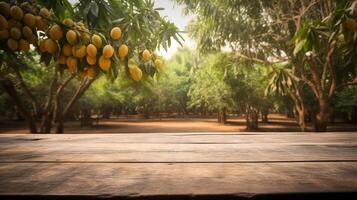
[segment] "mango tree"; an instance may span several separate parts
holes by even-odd
[[[129,0],[123,1],[86,0],[80,1],[74,5],[65,0],[57,1],[37,1],[0,1],[0,27],[1,75],[0,80],[4,90],[12,99],[28,123],[30,133],[37,133],[36,119],[41,118],[40,132],[49,133],[54,123],[57,133],[62,133],[64,128],[63,124],[70,111],[78,100],[99,76],[105,76],[112,81],[118,77],[118,73],[124,73],[132,77],[133,82],[147,79],[157,73],[163,63],[154,50],[160,46],[167,48],[173,39],[179,40],[180,36],[176,27],[160,16],[152,1],[146,1],[142,0],[136,1]],[[22,78],[21,71],[22,66],[27,66],[30,60],[40,61],[54,75],[49,86],[46,102],[42,105],[32,93],[31,89]],[[69,101],[64,102],[62,98],[63,92],[68,84],[75,79],[81,80],[78,87]],[[25,104],[24,98],[20,98],[13,81],[18,82],[23,93],[32,105],[30,110]]]
[[[268,64],[287,61],[291,64],[286,65],[294,79],[300,85],[292,91],[292,97],[296,99],[296,107],[299,114],[301,128],[304,130],[304,119],[305,111],[303,107],[305,99],[297,100],[304,97],[298,88],[308,86],[319,106],[319,110],[316,115],[315,131],[325,131],[330,110],[330,98],[340,89],[349,85],[356,84],[355,60],[356,56],[355,44],[356,26],[356,0],[343,0],[339,1],[321,0],[293,0],[251,1],[247,0],[227,1],[221,1],[175,0],[179,3],[185,4],[188,12],[196,12],[196,17],[189,28],[192,36],[196,38],[201,49],[218,49],[229,46],[234,53],[242,58],[255,62]]]
[[[294,51],[294,55],[302,60],[299,69],[300,72],[298,78],[310,88],[314,95],[318,103],[318,111],[315,122],[315,131],[326,131],[327,123],[329,120],[331,112],[331,100],[339,90],[347,86],[357,84],[356,64],[357,62],[357,24],[356,20],[357,16],[357,1],[339,1],[336,6],[333,12],[326,17],[320,20],[310,21],[306,21],[296,34],[294,38],[296,45]]]

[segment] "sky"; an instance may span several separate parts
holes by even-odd
[[[161,10],[160,13],[162,17],[166,17],[169,21],[173,22],[179,29],[180,30],[184,31],[189,22],[193,17],[192,15],[187,16],[183,15],[183,6],[178,5],[172,1],[170,0],[155,0],[155,6],[157,7],[164,8],[164,10]],[[170,58],[180,45],[176,41],[174,42],[173,42],[171,47],[169,48],[167,52],[162,48],[160,49],[159,54],[163,56],[163,57],[167,59]],[[195,45],[194,41],[189,38],[187,33],[182,33],[182,37],[183,36],[185,40],[183,43],[184,46],[189,46],[187,47],[193,48]]]
[[[171,0],[154,0],[155,4],[155,7],[165,8],[164,9],[159,11],[161,16],[164,17],[175,24],[179,29],[179,30],[184,31],[189,22],[193,17],[192,15],[187,16],[183,15],[183,6],[178,5]],[[171,44],[171,47],[166,51],[162,48],[161,47],[158,51],[160,55],[167,59],[169,59],[180,46],[177,42],[173,40]],[[194,41],[189,38],[187,33],[181,33],[185,40],[185,41],[182,42],[183,45],[188,47],[193,48],[195,45]],[[74,3],[78,2],[78,0],[69,0],[69,2]]]

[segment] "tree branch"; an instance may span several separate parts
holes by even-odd
[[[246,60],[255,62],[265,64],[269,63],[268,62],[257,58],[248,57],[248,56],[238,53],[236,53],[236,55],[238,58],[242,58]]]
[[[335,91],[336,86],[337,82],[337,78],[336,71],[332,64],[332,56],[335,50],[335,45],[331,47],[326,57],[326,62],[324,68],[327,67],[325,68],[329,67],[332,78],[332,82],[330,88],[328,96],[329,98],[332,97]]]
[[[308,84],[314,91],[317,97],[319,97],[323,96],[323,91],[321,85],[321,76],[319,76],[319,73],[315,66],[312,62],[313,61],[307,61],[308,65],[309,66],[312,77],[313,82],[308,83]],[[305,76],[305,81],[307,81],[306,77]]]
[[[34,116],[39,114],[39,112],[38,107],[39,109],[38,103],[34,96],[26,84],[20,72],[19,71],[18,66],[14,64],[14,65],[13,69],[18,80],[21,88],[27,96],[29,99],[32,105],[33,110],[33,114]]]
[[[60,96],[63,91],[65,87],[75,76],[74,74],[71,74],[71,76],[67,77],[63,83],[59,86],[56,92],[55,99],[54,118],[53,116],[53,119],[54,121],[58,121],[58,118],[61,117],[61,107]]]
[[[64,110],[62,114],[63,117],[66,117],[69,111],[76,102],[85,92],[89,87],[96,79],[97,78],[90,78],[86,77],[82,82],[81,84],[74,95],[68,103]]]
[[[339,84],[341,85],[336,86],[335,91],[342,89],[344,87],[351,85],[356,85],[357,83],[357,78],[356,76],[353,80],[345,83]]]
[[[50,118],[50,112],[53,99],[53,95],[55,90],[55,87],[57,83],[57,71],[56,73],[55,71],[54,76],[50,85],[48,94],[48,98],[43,110],[42,121],[40,127],[40,132],[43,133],[49,133],[51,128],[51,126],[48,126],[48,123],[51,123]]]
[[[301,74],[301,78],[313,91],[316,96],[320,96],[319,95],[313,83],[309,80],[307,78],[304,74]]]
[[[1,80],[0,78],[0,83],[2,86],[4,90],[10,97],[13,101],[15,105],[16,105],[18,109],[25,118],[27,123],[28,123],[30,133],[37,133],[37,131],[36,122],[34,118],[31,114],[26,108],[26,107],[21,99],[14,86],[13,82],[5,77],[2,76]]]

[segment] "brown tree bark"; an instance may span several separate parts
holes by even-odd
[[[227,122],[227,117],[226,108],[221,108],[223,109],[219,109],[217,113],[218,122],[224,124]]]
[[[269,121],[268,117],[268,113],[264,112],[262,112],[262,122],[264,123],[268,123]]]
[[[261,114],[262,122],[264,123],[268,123],[269,121],[268,117],[269,113],[269,108],[268,108],[264,106],[263,107],[260,112]]]
[[[83,80],[83,84],[79,87],[74,95],[68,103],[63,112],[63,116],[65,116],[67,115],[69,111],[78,100],[85,92],[96,79],[94,78],[87,78]]]
[[[305,114],[306,114],[304,100],[303,102],[303,97],[301,96],[301,92],[302,91],[298,90],[296,92],[296,101],[298,102],[295,102],[297,113],[298,111],[298,122],[301,132],[305,132],[306,131]]]
[[[36,121],[32,114],[27,110],[17,92],[12,81],[8,79],[0,79],[1,80],[1,84],[5,91],[11,98],[14,102],[18,109],[24,117],[26,121],[28,124],[29,132],[32,133],[37,133]]]
[[[93,124],[93,121],[91,117],[92,115],[91,109],[89,108],[84,108],[81,110],[81,114],[80,123],[81,127],[90,126],[94,125]]]
[[[336,47],[332,46],[329,50],[326,57],[324,65],[320,68],[317,68],[314,63],[310,60],[308,64],[309,69],[305,71],[305,60],[302,65],[298,64],[303,60],[298,60],[296,67],[297,71],[294,71],[294,73],[298,72],[297,75],[300,78],[309,86],[315,95],[316,99],[319,103],[319,112],[316,116],[316,119],[319,118],[315,125],[315,131],[324,131],[327,127],[327,123],[326,119],[328,119],[329,112],[327,112],[329,105],[329,100],[322,102],[321,99],[324,98],[324,95],[328,95],[329,91],[325,88],[327,74],[329,69],[332,79],[331,87],[330,93],[336,85],[336,74],[331,63],[332,56]],[[299,30],[305,19],[303,19],[310,9],[314,7],[318,7],[316,14],[321,16],[319,18],[324,18],[330,14],[333,7],[333,4],[329,1],[289,1],[288,7],[290,8],[286,14],[286,18],[290,18],[290,20],[294,22],[294,30],[290,33],[294,34],[298,30]],[[298,122],[301,130],[305,131],[306,127],[305,122],[305,110],[304,102],[299,103],[300,99],[297,99],[297,102],[295,99],[295,106],[298,113]],[[311,80],[305,76],[306,71],[308,71],[311,76]],[[290,11],[297,10],[298,8],[298,12],[292,12]],[[275,7],[279,10],[281,8]]]
[[[85,78],[81,83],[74,95],[71,99],[67,104],[63,111],[63,112],[58,113],[58,115],[56,123],[56,133],[63,133],[64,131],[64,125],[65,119],[68,114],[70,110],[78,100],[85,92],[89,87],[95,80],[95,78]],[[60,112],[62,109],[61,104],[59,104],[60,108]]]
[[[63,108],[61,100],[61,95],[64,89],[68,84],[75,76],[76,75],[71,75],[59,86],[56,92],[54,105],[53,118],[53,123],[56,124],[56,133],[63,133],[63,124],[62,127],[58,125],[58,124],[62,123],[63,119],[62,114]]]
[[[296,109],[298,113],[298,124],[300,128],[301,132],[305,132],[306,130],[305,115],[305,108],[303,107],[299,107],[301,108],[296,108]]]
[[[57,79],[56,75],[55,75],[50,85],[47,101],[43,110],[42,121],[40,127],[40,132],[43,133],[49,133],[51,132],[52,124],[51,114],[52,109],[53,95],[56,88],[57,80]]]
[[[24,93],[28,98],[32,105],[33,112],[32,116],[33,115],[36,117],[40,117],[41,113],[40,108],[37,101],[23,79],[23,78],[20,72],[17,67],[14,67],[15,74],[19,83],[20,86]]]
[[[246,130],[250,131],[255,130],[259,129],[258,128],[258,125],[259,113],[256,109],[250,106],[247,107],[246,116]]]
[[[323,70],[317,70],[317,64],[312,60],[307,59],[307,62],[312,79],[310,82],[302,73],[302,77],[304,81],[312,90],[317,100],[318,104],[318,111],[316,115],[314,126],[314,132],[325,132],[327,129],[327,125],[329,120],[330,114],[330,101],[334,94],[336,90],[337,81],[336,72],[332,64],[332,57],[335,50],[335,46],[334,45],[330,47],[328,52],[326,56],[325,63],[321,66]],[[332,78],[331,83],[329,88],[327,88],[326,83],[326,74],[328,70]]]
[[[227,109],[225,108],[223,108],[222,113],[222,117],[224,125],[227,121]]]
[[[314,130],[317,132],[326,132],[327,130],[327,125],[329,120],[330,114],[330,103],[328,98],[319,98],[319,110],[316,116],[316,120],[314,124]]]
[[[304,132],[306,131],[305,115],[306,113],[305,105],[302,94],[301,89],[297,87],[296,87],[292,90],[288,88],[287,91],[289,95],[292,99],[294,101],[296,112],[297,110],[298,116],[298,124],[301,131]]]

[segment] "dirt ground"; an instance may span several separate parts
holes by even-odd
[[[94,120],[94,125],[90,127],[81,127],[79,122],[67,122],[65,126],[65,132],[68,133],[125,133],[161,133],[184,132],[238,132],[245,131],[245,122],[243,118],[229,118],[227,124],[218,124],[215,118],[181,118],[143,119],[136,117],[130,117],[128,118],[122,118],[99,120],[98,124]],[[269,123],[259,123],[259,132],[286,132],[299,131],[296,121],[293,119],[289,119],[281,115],[269,115]],[[0,121],[0,133],[27,133],[26,124],[21,121]],[[331,131],[357,131],[357,124],[334,123],[329,125],[328,130]],[[309,129],[307,130],[312,131],[312,126],[308,123]]]

